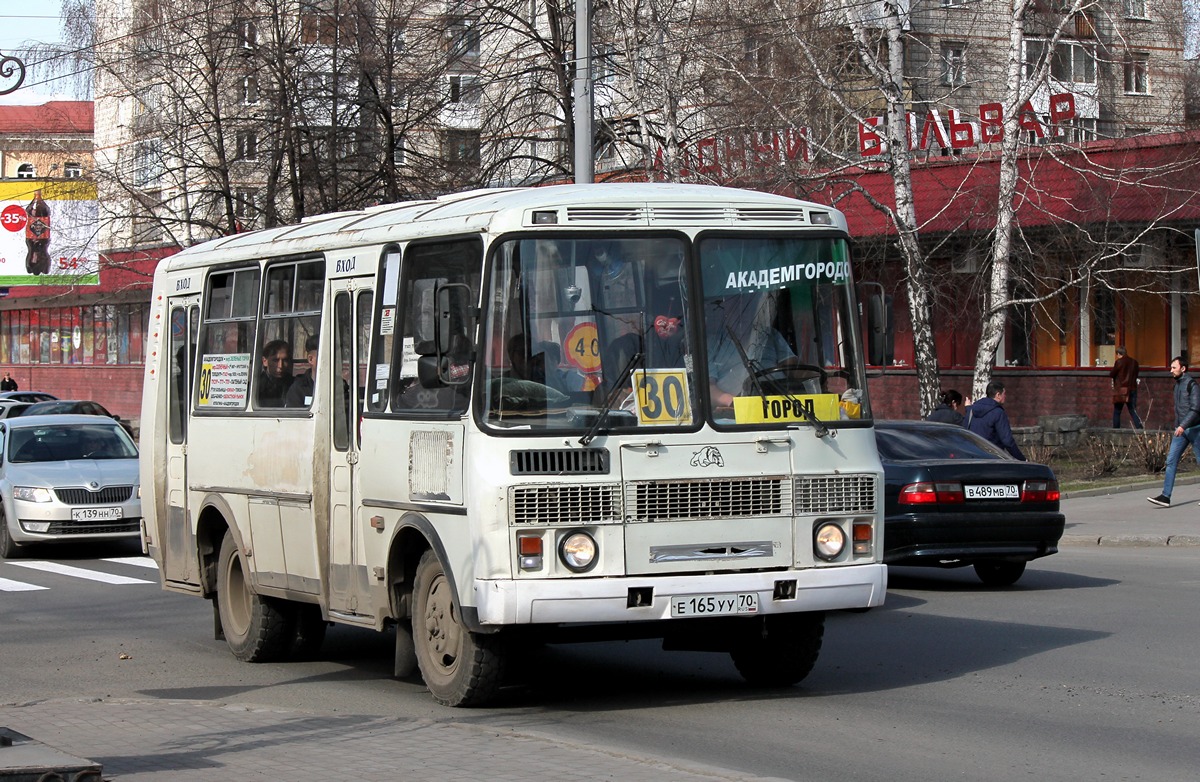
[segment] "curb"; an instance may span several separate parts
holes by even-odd
[[[1126,484],[1120,484],[1103,487],[1079,489],[1061,493],[1061,499],[1083,498],[1116,494],[1133,491],[1142,491],[1162,488],[1162,478],[1153,480],[1139,481]],[[1200,475],[1178,476],[1175,482],[1175,486],[1188,485],[1194,485],[1200,483]]]
[[[1119,535],[1097,535],[1064,534],[1059,542],[1059,546],[1087,546],[1092,545],[1116,547],[1147,547],[1154,546],[1195,547],[1200,546],[1200,535],[1141,535],[1137,534]]]

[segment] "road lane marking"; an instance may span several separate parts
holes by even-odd
[[[16,562],[9,560],[8,564],[15,566],[73,577],[117,585],[136,584],[151,584],[156,582],[122,576],[113,575],[57,563],[45,561],[36,561]]]
[[[44,590],[49,588],[12,580],[0,578],[0,591],[13,592],[29,591]]]
[[[139,556],[135,557],[123,557],[103,558],[102,561],[136,566],[153,569],[158,569],[157,563],[150,557],[144,556]]]

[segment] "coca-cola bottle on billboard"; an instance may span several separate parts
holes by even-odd
[[[38,190],[26,208],[27,218],[25,234],[27,247],[26,268],[28,273],[35,275],[49,274],[51,266],[49,248],[51,236],[51,219],[48,205],[42,196],[41,190]]]

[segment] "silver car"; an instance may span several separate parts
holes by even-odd
[[[137,539],[141,520],[137,447],[125,430],[111,418],[83,415],[48,415],[7,419],[0,423],[0,558],[15,558],[25,544],[64,541]]]

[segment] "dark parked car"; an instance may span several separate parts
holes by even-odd
[[[20,416],[50,415],[67,414],[104,416],[115,420],[122,425],[128,433],[133,434],[131,426],[128,422],[121,419],[118,415],[111,413],[99,403],[89,400],[54,400],[35,403],[21,412]]]
[[[876,421],[876,438],[885,474],[885,507],[884,560],[887,564],[944,567],[973,566],[979,578],[991,587],[1012,585],[1021,577],[1028,561],[1055,553],[1066,522],[1059,510],[1060,491],[1049,466],[1015,460],[989,442],[958,426],[920,421]]]
[[[32,391],[10,391],[8,392],[0,392],[0,400],[10,400],[31,403],[56,400],[58,398],[48,393]]]

